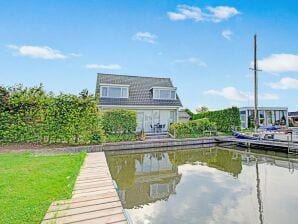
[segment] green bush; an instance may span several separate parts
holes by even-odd
[[[195,133],[202,133],[207,130],[216,130],[216,124],[214,122],[210,122],[208,118],[201,118],[203,119],[194,120],[189,122],[190,127],[191,126]]]
[[[216,128],[216,124],[212,122],[209,121],[209,119],[205,118],[185,123],[180,122],[171,124],[170,129],[169,127],[169,132],[173,135],[178,138],[189,138],[202,136],[204,135],[204,131],[209,130],[215,130]]]
[[[97,99],[92,96],[80,97],[69,94],[61,94],[57,96],[44,91],[42,86],[30,88],[25,88],[20,85],[8,88],[0,87],[0,101],[1,105],[0,116],[0,143],[4,144],[11,143],[55,144],[67,143],[68,144],[81,144],[100,143],[104,141],[105,137],[101,122],[102,118],[97,108]]]
[[[131,134],[111,134],[107,135],[106,140],[107,143],[117,142],[128,141],[136,141],[137,138],[135,133]]]
[[[233,107],[227,109],[215,111],[202,112],[197,114],[193,114],[192,116],[192,120],[195,120],[204,118],[208,118],[210,121],[215,123],[218,131],[226,132],[230,132],[234,129],[236,129],[240,128],[241,123],[240,118],[240,113],[238,108],[237,107]]]
[[[182,138],[195,137],[195,134],[193,128],[187,123],[178,122],[170,125],[169,132],[177,138]]]
[[[122,109],[113,109],[115,110],[111,110],[104,112],[103,118],[103,128],[106,134],[109,135],[113,135],[132,134],[134,135],[136,130],[137,124],[137,116],[135,111],[126,110]]]

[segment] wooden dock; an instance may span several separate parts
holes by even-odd
[[[239,143],[237,144],[243,145],[248,147],[257,148],[265,148],[273,150],[277,150],[283,152],[289,153],[293,153],[298,154],[298,143],[282,141],[278,141],[262,140],[258,140],[240,139],[232,137],[228,139],[227,140],[227,141],[232,142]]]
[[[122,205],[117,193],[111,177],[104,152],[98,152],[96,153],[88,153],[78,176],[71,199],[53,202],[47,212],[42,223],[43,224],[64,224],[68,223],[93,224],[102,224],[106,223],[121,224],[127,223],[127,219],[123,210]]]

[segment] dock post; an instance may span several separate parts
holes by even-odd
[[[288,147],[288,155],[290,152],[290,140],[288,135],[287,134]]]

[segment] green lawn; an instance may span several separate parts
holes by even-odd
[[[0,154],[0,224],[17,223],[28,223],[32,224],[36,223],[40,223],[50,205],[53,201],[70,198],[75,181],[75,180],[85,156],[85,153],[73,155],[45,156],[36,156],[29,154],[17,154],[12,153],[8,154]]]

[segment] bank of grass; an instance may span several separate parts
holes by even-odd
[[[85,156],[85,153],[70,155],[44,156],[35,156],[28,153],[22,154],[9,153],[7,154],[0,154],[0,223],[40,223],[49,207],[53,201],[70,198],[76,178],[79,172],[80,168]]]

